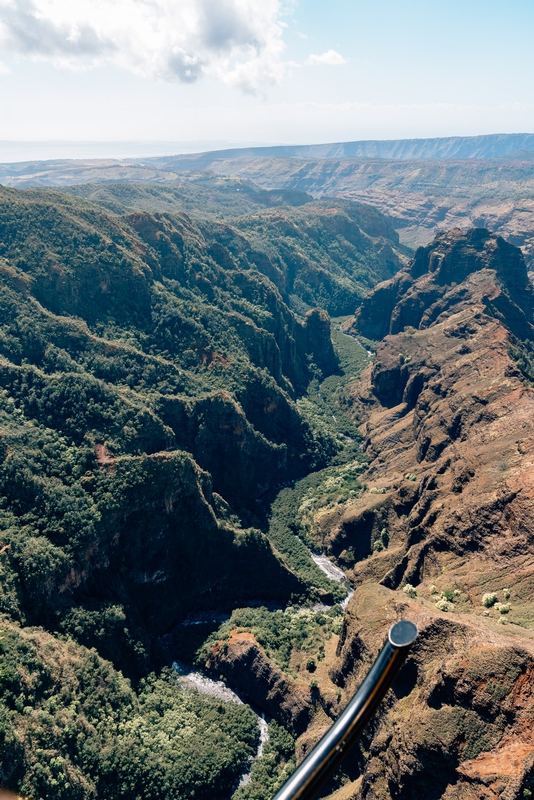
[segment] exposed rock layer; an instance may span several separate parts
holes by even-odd
[[[532,705],[534,561],[532,554],[534,523],[534,391],[513,357],[522,339],[531,338],[534,303],[521,253],[497,237],[479,230],[469,232],[451,231],[417,254],[410,268],[374,291],[346,327],[354,333],[384,335],[363,385],[354,386],[353,401],[361,414],[370,464],[365,477],[367,488],[358,499],[324,513],[317,520],[321,542],[347,569],[356,591],[348,610],[332,678],[342,688],[354,686],[385,637],[388,624],[405,615],[419,624],[422,634],[395,690],[398,702],[392,702],[374,736],[361,781],[354,785],[353,797],[363,800],[423,798],[513,800],[532,788],[534,720]],[[416,586],[417,602],[406,603],[405,584]],[[481,603],[484,593],[496,593],[488,608]],[[375,546],[385,528],[389,546]]]
[[[308,686],[296,684],[273,667],[252,634],[233,632],[229,640],[214,647],[209,665],[216,673],[220,672],[249,697],[252,702],[258,705],[287,728],[298,735],[304,732],[313,715],[314,703]]]

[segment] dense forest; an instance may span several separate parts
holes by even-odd
[[[0,783],[35,798],[227,798],[258,742],[256,716],[245,706],[182,691],[170,666],[174,658],[201,658],[171,633],[188,614],[203,609],[233,609],[260,602],[282,609],[291,603],[341,599],[346,590],[317,567],[306,544],[305,512],[297,512],[310,488],[327,504],[334,494],[358,489],[358,469],[347,465],[347,449],[357,452],[355,426],[342,415],[336,419],[344,383],[367,362],[364,348],[331,329],[329,316],[350,313],[371,285],[394,274],[404,257],[389,223],[374,210],[345,203],[314,202],[305,195],[261,192],[229,181],[190,189],[167,210],[148,213],[145,187],[107,187],[101,205],[58,192],[0,189],[0,628]],[[278,784],[292,758],[293,738],[273,721],[264,756],[253,765],[252,781],[235,796],[252,799]],[[329,636],[338,623],[314,620],[292,638],[278,631],[284,610],[238,618],[265,631],[264,642],[287,668],[289,650],[315,629]],[[278,489],[313,472],[312,483],[285,489],[286,499],[269,509]],[[153,204],[169,201],[154,187]],[[213,212],[202,215],[209,189]],[[199,628],[197,645],[210,633]],[[320,636],[308,640],[320,650]]]

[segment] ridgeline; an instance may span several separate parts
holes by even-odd
[[[278,524],[276,541],[269,539],[268,500],[281,487],[334,463],[350,438],[342,425],[323,424],[343,371],[331,340],[329,315],[350,314],[374,283],[392,276],[403,263],[403,252],[388,221],[372,209],[346,203],[316,202],[304,195],[263,192],[224,181],[195,195],[152,196],[166,211],[148,212],[145,187],[106,188],[102,205],[52,191],[0,189],[0,590],[0,746],[0,783],[34,798],[226,798],[256,747],[256,719],[246,706],[224,704],[180,690],[168,666],[182,653],[172,632],[188,613],[263,602],[285,607],[292,599],[315,601],[343,596],[344,591],[320,570],[303,544],[296,554],[287,527]],[[286,764],[288,744],[273,722],[274,764]],[[317,391],[330,375],[332,399],[327,402]],[[208,189],[212,194],[211,213],[201,216]]]

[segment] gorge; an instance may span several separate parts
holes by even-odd
[[[407,616],[421,628],[420,642],[361,745],[321,795],[334,800],[527,798],[534,789],[532,686],[533,524],[534,296],[521,250],[485,229],[452,229],[412,255],[380,211],[340,199],[314,199],[300,190],[261,190],[240,179],[211,176],[181,188],[149,190],[142,184],[88,186],[78,192],[0,188],[0,651],[0,784],[34,798],[162,798],[268,800],[345,704],[376,654],[392,621]],[[181,660],[231,688],[268,718],[269,737],[250,770],[250,781],[237,786],[245,765],[258,753],[258,716],[246,705],[204,695],[180,684],[172,663]]]

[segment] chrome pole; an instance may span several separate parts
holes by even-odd
[[[349,750],[356,742],[392,684],[407,656],[409,651],[417,636],[418,630],[414,623],[405,620],[396,623],[390,629],[386,643],[357,692],[334,724],[299,766],[291,777],[275,796],[274,800],[311,800],[320,787],[336,768]]]

